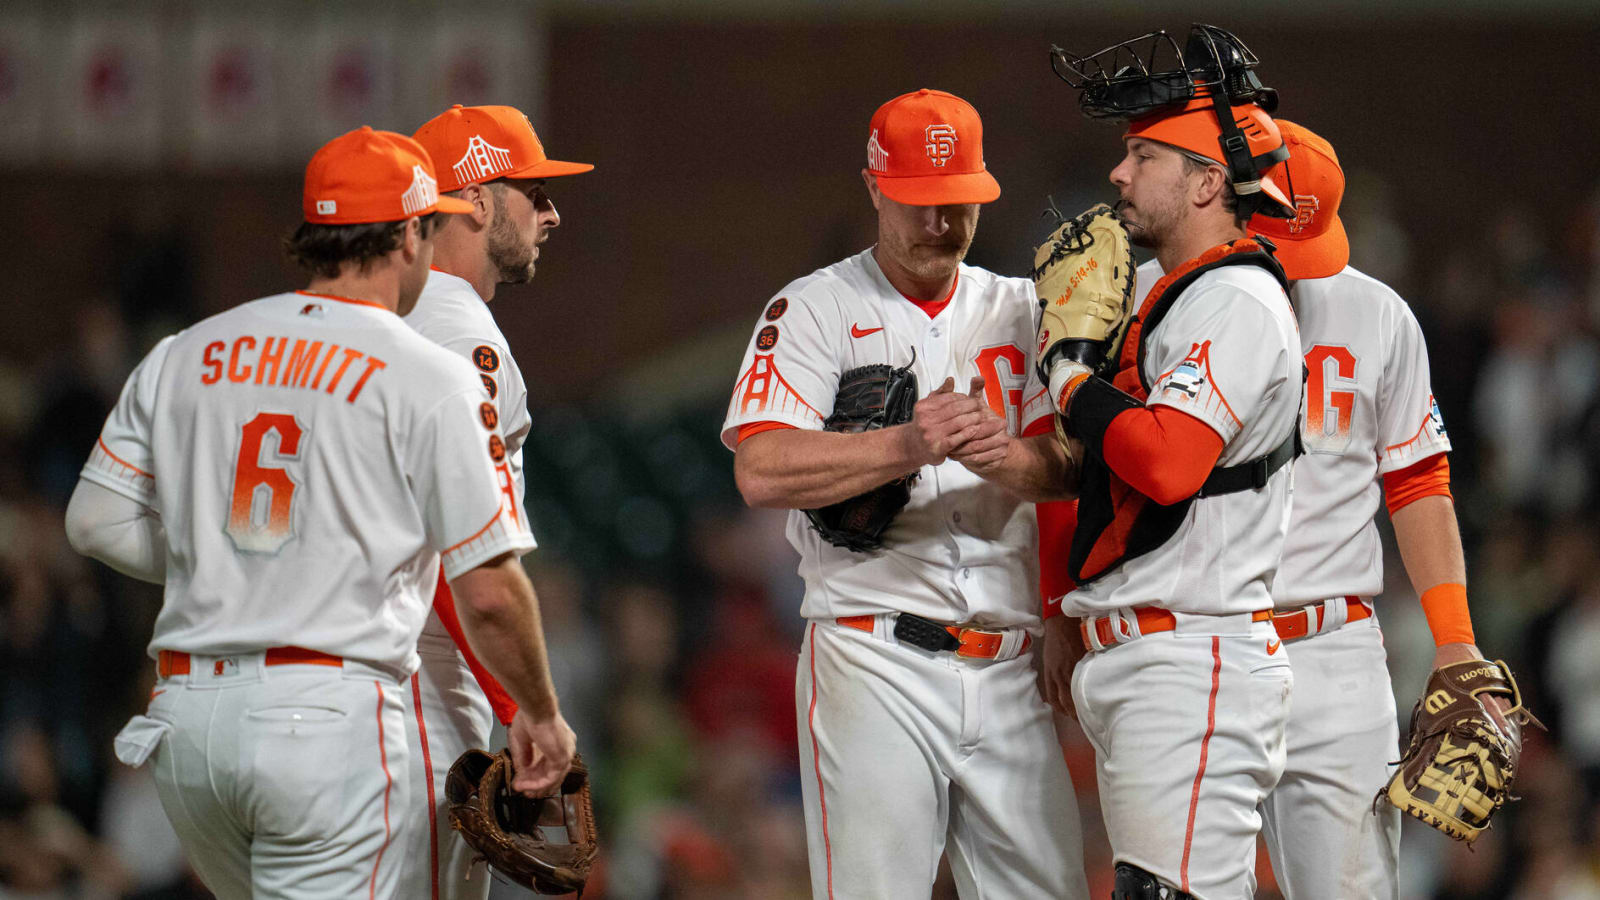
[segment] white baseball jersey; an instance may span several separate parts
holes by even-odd
[[[1177,298],[1147,340],[1143,374],[1152,388],[1147,406],[1170,406],[1203,421],[1223,439],[1224,446],[1217,464],[1221,468],[1263,457],[1278,446],[1293,428],[1300,403],[1301,373],[1295,318],[1287,297],[1272,275],[1256,266],[1236,265],[1205,271]],[[1270,608],[1271,584],[1279,563],[1290,514],[1292,465],[1285,465],[1272,474],[1265,488],[1195,499],[1178,531],[1157,549],[1128,561],[1068,595],[1061,608],[1068,614],[1083,616],[1146,604],[1181,612],[1222,615]]]
[[[409,672],[418,665],[415,648],[441,559],[449,579],[507,551],[526,551],[534,544],[522,522],[511,520],[505,495],[512,481],[494,409],[471,366],[411,331],[390,310],[362,301],[298,292],[262,298],[210,318],[160,343],[133,372],[82,475],[160,512],[169,541],[165,599],[149,649],[214,655],[293,645]]]
[[[1300,329],[1300,342],[1307,371],[1302,423],[1306,454],[1296,462],[1293,512],[1273,595],[1278,608],[1296,608],[1325,598],[1352,595],[1372,598],[1383,589],[1382,548],[1374,517],[1382,499],[1381,476],[1404,468],[1451,448],[1431,387],[1426,346],[1419,325],[1406,303],[1389,287],[1349,266],[1333,277],[1295,281],[1291,293]],[[1140,300],[1163,273],[1153,260],[1138,268]]]
[[[483,386],[498,410],[499,426],[505,442],[508,463],[514,479],[519,519],[525,491],[522,447],[531,429],[531,419],[527,404],[527,389],[522,375],[488,306],[466,280],[433,268],[413,310],[404,317],[404,322],[429,340],[469,360],[478,371]]]
[[[1307,454],[1297,466],[1293,519],[1274,593],[1279,606],[1295,607],[1336,595],[1374,596],[1383,589],[1382,548],[1374,517],[1382,498],[1381,477],[1451,449],[1432,391],[1426,346],[1419,325],[1406,303],[1389,287],[1349,266],[1333,277],[1295,282],[1291,293],[1301,324],[1301,339],[1308,373],[1304,433]]]
[[[961,265],[949,302],[932,318],[890,285],[869,250],[792,282],[766,308],[747,351],[722,430],[723,443],[733,449],[741,426],[769,422],[819,430],[832,408],[842,372],[869,364],[912,365],[922,397],[952,376],[963,391],[974,376],[983,375],[991,407],[1007,418],[1011,433],[1018,434],[1052,412],[1032,365],[1031,346],[1036,329],[1037,303],[1031,282]],[[807,586],[801,614],[809,619],[901,611],[944,622],[973,622],[995,627],[1038,624],[1035,507],[973,474],[957,461],[923,467],[907,504],[886,531],[883,550],[861,554],[827,544],[811,527],[803,512],[791,510],[786,534],[801,556],[800,571]]]

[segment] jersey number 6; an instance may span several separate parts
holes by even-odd
[[[277,432],[276,457],[290,460],[298,459],[303,431],[291,414],[262,412],[243,426],[226,531],[239,551],[274,553],[293,537],[291,510],[296,485],[285,468],[264,466],[261,461],[264,438],[268,432]]]
[[[1315,344],[1304,356],[1308,373],[1306,389],[1305,445],[1310,452],[1341,453],[1350,445],[1353,412],[1356,396],[1355,390],[1333,390],[1333,383],[1346,383],[1354,387],[1357,359],[1347,347]]]

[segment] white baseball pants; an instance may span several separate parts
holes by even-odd
[[[1201,900],[1230,900],[1253,897],[1255,847],[1262,820],[1258,808],[1282,775],[1285,756],[1284,738],[1293,683],[1288,657],[1269,621],[1251,622],[1249,616],[1196,616],[1179,613],[1176,630],[1154,633],[1086,655],[1075,668],[1071,685],[1079,721],[1096,753],[1100,801],[1115,861],[1133,864]]]
[[[1004,661],[973,660],[899,644],[891,634],[872,635],[824,620],[808,626],[797,670],[796,700],[813,897],[834,900],[926,900],[946,850],[961,898],[1068,900],[1087,897],[1077,805],[1050,712],[1038,694],[1031,654]]]
[[[1374,617],[1287,644],[1294,675],[1294,692],[1287,732],[1287,762],[1282,778],[1263,804],[1266,843],[1274,871],[1287,900],[1346,900],[1354,897],[1393,900],[1399,897],[1397,865],[1402,813],[1389,803],[1379,804],[1374,812],[1374,799],[1388,779],[1399,750],[1396,711],[1380,629]]]
[[[160,680],[145,716],[135,716],[116,738],[117,757],[129,765],[151,764],[162,803],[196,872],[221,900],[254,897],[281,900],[397,897],[401,848],[394,846],[399,827],[409,813],[402,692],[398,679],[348,660],[343,667],[298,664],[267,666],[259,653],[224,657],[192,657],[191,673]]]
[[[483,900],[488,894],[490,879],[485,865],[472,866],[475,854],[450,824],[445,788],[446,775],[454,762],[468,748],[488,749],[493,715],[489,702],[453,641],[430,613],[430,627],[423,630],[417,646],[421,664],[405,686],[405,710],[409,754],[407,772],[417,811],[403,827],[402,897],[435,900]]]

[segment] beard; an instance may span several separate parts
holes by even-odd
[[[887,245],[893,259],[912,276],[920,280],[933,281],[948,278],[965,258],[970,247],[973,232],[969,230],[965,239],[946,243],[915,243],[893,235],[880,234],[880,245]]]
[[[498,283],[507,284],[527,283],[531,281],[535,273],[534,244],[524,240],[512,222],[503,203],[497,203],[487,236],[486,249],[489,260],[496,268]]]
[[[1133,245],[1149,249],[1158,249],[1173,229],[1177,215],[1173,209],[1140,207],[1129,210],[1127,201],[1119,201],[1116,210],[1128,233],[1129,239]]]

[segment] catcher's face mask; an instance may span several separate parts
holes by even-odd
[[[1268,113],[1277,107],[1277,91],[1262,85],[1254,70],[1259,60],[1235,35],[1214,26],[1195,24],[1182,51],[1165,31],[1152,32],[1083,57],[1052,46],[1050,65],[1059,78],[1080,91],[1079,107],[1089,118],[1134,119],[1129,135],[1159,140],[1215,160],[1227,170],[1243,215],[1259,214],[1283,218],[1293,217],[1293,206],[1284,193],[1263,173],[1289,155]]]

